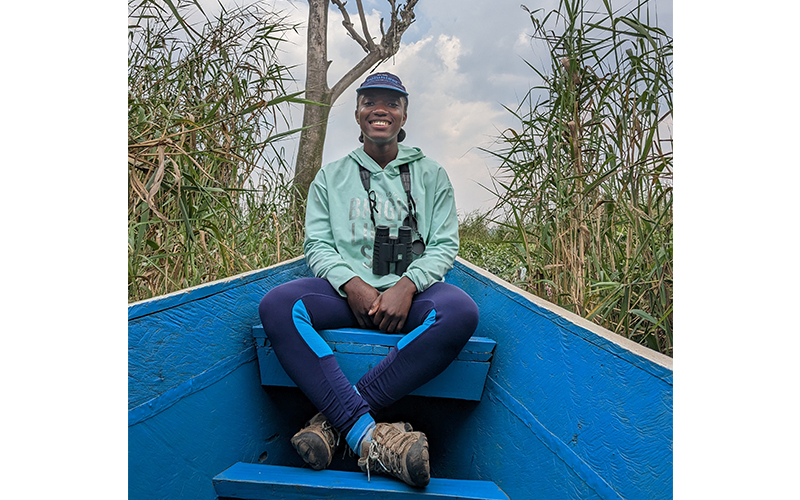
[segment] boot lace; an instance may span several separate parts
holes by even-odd
[[[386,443],[379,442],[380,438],[374,435],[369,447],[366,459],[366,465],[368,480],[370,480],[370,470],[378,470],[377,466],[384,472],[399,478],[402,477],[404,466],[402,459],[403,454],[410,448],[417,439],[413,434],[396,430],[386,439]]]
[[[321,425],[321,430],[328,440],[329,444],[335,449],[338,447],[340,440],[341,435],[332,425],[329,420],[325,419]]]

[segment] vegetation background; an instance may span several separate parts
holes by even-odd
[[[543,68],[528,64],[540,81],[517,105],[506,107],[519,125],[503,132],[495,149],[486,151],[501,166],[491,189],[499,200],[492,211],[468,214],[461,223],[462,257],[527,290],[660,352],[672,355],[672,139],[659,124],[672,116],[672,40],[662,29],[650,25],[648,0],[617,11],[607,2],[603,12],[586,12],[581,0],[562,0],[556,10],[527,12],[535,37],[547,44],[551,58]],[[304,102],[300,94],[286,91],[292,75],[277,57],[291,26],[281,17],[253,2],[192,24],[186,20],[200,11],[198,3],[163,1],[130,2],[128,97],[128,248],[129,300],[135,301],[280,262],[302,253],[302,206],[296,206],[292,192],[292,168],[276,141],[290,133],[285,106]]]
[[[2,437],[7,460],[6,497],[28,497],[34,483],[38,495],[56,497],[74,489],[87,498],[123,498],[126,492],[127,272],[124,266],[129,231],[125,226],[127,172],[119,168],[127,127],[125,40],[126,5],[113,2],[44,2],[34,5],[13,1],[5,6],[7,25],[0,33],[4,61],[2,143],[6,168],[0,205],[5,215],[2,254],[6,292],[2,305],[5,362],[0,365],[2,389],[8,403],[25,402],[17,411],[8,411]],[[675,240],[680,250],[676,257],[681,347],[676,357],[675,498],[786,498],[795,490],[793,454],[800,444],[800,430],[781,424],[795,412],[796,354],[784,345],[794,339],[795,284],[800,280],[792,238],[800,173],[785,142],[795,129],[800,102],[782,91],[789,77],[800,4],[741,4],[675,1],[676,97],[680,101],[676,130],[680,168],[675,181],[679,196]],[[47,469],[48,481],[42,481],[41,450],[69,450],[69,459]],[[92,488],[86,489],[86,464],[93,464]],[[758,431],[781,428],[779,440]]]

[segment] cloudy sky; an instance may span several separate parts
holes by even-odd
[[[416,20],[403,36],[400,50],[394,58],[381,64],[377,71],[388,71],[399,75],[410,94],[406,144],[418,147],[445,167],[455,188],[459,214],[491,208],[494,196],[482,186],[491,186],[491,175],[498,162],[479,148],[496,148],[495,139],[505,129],[516,126],[512,116],[503,106],[515,108],[529,89],[541,82],[525,61],[542,68],[550,67],[547,54],[540,45],[531,41],[532,27],[529,15],[520,7],[520,0],[468,1],[448,0],[421,0],[415,9]],[[354,118],[355,91],[365,74],[337,100],[331,113],[322,164],[341,158],[360,144],[356,141],[359,130]],[[363,50],[345,31],[337,7],[330,5],[328,36],[328,57],[332,62],[327,76],[330,87],[365,55]],[[299,32],[283,45],[282,64],[297,66],[292,72],[300,88],[304,85],[307,2],[298,0],[267,0],[276,10],[287,14],[291,22],[300,24]],[[364,0],[371,34],[379,36],[379,19],[388,16],[388,2],[384,0]],[[655,0],[658,10],[658,25],[672,35],[672,0]],[[521,1],[531,10],[557,8],[558,0],[529,2]],[[355,0],[347,3],[351,18],[360,32]],[[286,148],[293,166],[296,143],[287,140]],[[303,122],[299,106],[292,115],[296,127]],[[208,0],[207,13],[213,12],[216,1]],[[615,8],[623,7],[623,2],[614,2]]]

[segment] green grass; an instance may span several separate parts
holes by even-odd
[[[529,67],[543,83],[533,88],[518,107],[509,109],[519,124],[502,135],[500,148],[488,152],[501,164],[492,189],[500,200],[487,221],[497,225],[491,240],[464,241],[464,255],[477,252],[481,245],[493,245],[494,250],[475,262],[526,289],[626,337],[668,355],[673,355],[672,321],[673,230],[671,132],[660,124],[672,118],[672,40],[660,29],[645,23],[649,18],[648,0],[641,1],[628,11],[613,11],[609,3],[603,12],[587,12],[581,0],[562,0],[554,12],[529,12],[537,40],[550,50],[549,68]]]
[[[128,142],[129,300],[135,301],[276,263],[301,253],[302,233],[291,204],[290,170],[281,151],[279,140],[289,134],[283,114],[287,102],[304,102],[285,88],[291,78],[288,69],[278,61],[277,52],[286,32],[293,29],[278,15],[253,4],[222,11],[214,20],[206,19],[195,2],[155,2],[129,3]],[[201,21],[193,26],[187,19],[200,15]]]

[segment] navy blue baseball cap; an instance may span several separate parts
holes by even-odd
[[[408,97],[408,93],[398,77],[390,73],[383,72],[369,75],[356,91],[360,94],[364,90],[374,88],[387,89],[396,91]]]

